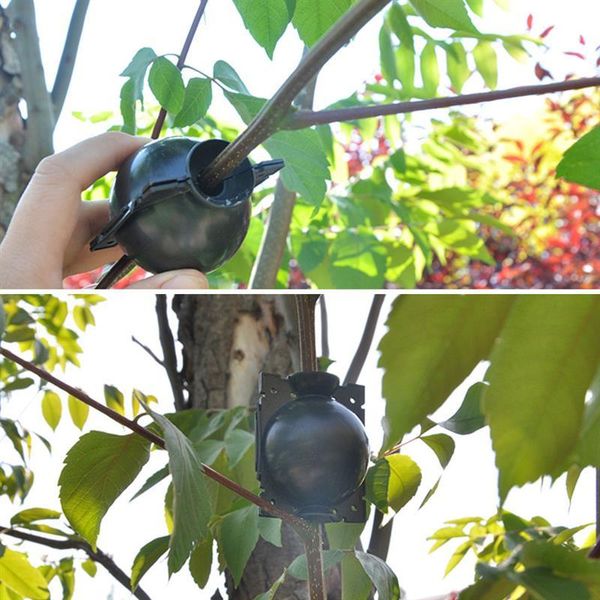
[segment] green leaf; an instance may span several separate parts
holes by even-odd
[[[597,341],[600,336],[600,303],[595,296],[528,296],[515,299],[512,310],[490,357],[491,363],[488,374],[489,387],[484,391],[483,400],[484,411],[489,424],[499,472],[499,486],[501,498],[505,498],[510,489],[538,479],[542,475],[552,473],[573,448],[577,440],[583,416],[585,394],[597,371],[600,358],[600,348]]]
[[[41,405],[43,417],[51,428],[55,430],[60,422],[62,414],[62,403],[60,397],[53,391],[48,390],[44,392]]]
[[[516,588],[518,584],[505,578],[498,578],[491,580],[480,580],[468,588],[462,591],[459,596],[459,600],[505,600],[512,592]]]
[[[387,21],[395,35],[396,35],[401,43],[414,52],[414,36],[410,25],[403,9],[400,4],[393,3],[390,8],[387,17]]]
[[[112,504],[133,481],[149,458],[149,442],[136,434],[122,436],[93,431],[82,436],[67,454],[64,467],[59,479],[61,505],[65,516],[73,528],[95,549],[102,519]]]
[[[438,424],[448,430],[461,435],[466,435],[474,432],[482,428],[486,425],[485,418],[481,409],[481,399],[484,391],[488,385],[486,382],[477,382],[469,388],[461,405],[457,412],[449,419]]]
[[[462,561],[473,544],[470,539],[460,545],[458,547],[453,553],[450,558],[447,564],[445,571],[445,577]]]
[[[468,14],[463,0],[409,0],[415,9],[425,20],[431,27],[440,27],[467,32],[477,33],[477,30],[473,24]]]
[[[132,501],[153,487],[158,483],[166,478],[169,474],[169,469],[167,465],[159,470],[149,477],[140,489],[132,497],[130,501]]]
[[[211,572],[213,553],[213,539],[210,537],[197,543],[190,556],[189,567],[190,572],[196,584],[202,589],[206,586]]]
[[[206,115],[212,101],[212,84],[210,80],[205,78],[191,78],[185,89],[183,105],[180,111],[177,115],[173,123],[174,127],[183,127],[190,126],[194,124]]]
[[[220,546],[228,568],[231,573],[236,587],[238,586],[248,560],[258,541],[259,536],[258,523],[258,508],[254,506],[250,506],[231,512],[224,516],[220,524],[219,533]]]
[[[177,67],[166,58],[160,57],[154,61],[150,70],[148,81],[151,89],[159,104],[166,110],[173,115],[177,115],[183,106],[185,95],[185,87],[181,73]]]
[[[285,167],[281,173],[282,181],[288,189],[297,193],[308,203],[318,207],[326,194],[327,187],[326,180],[331,179],[326,155],[318,133],[311,129],[295,131],[280,131],[263,144],[272,158],[282,158],[285,162]]]
[[[455,448],[455,442],[451,437],[445,434],[434,434],[432,435],[424,436],[420,438],[423,442],[429,446],[436,455],[443,469],[447,467],[453,455]]]
[[[134,102],[137,100],[143,100],[143,86],[147,70],[150,65],[157,57],[156,53],[150,48],[146,47],[139,50],[126,68],[120,75],[129,78],[131,82],[131,97]]]
[[[311,46],[323,36],[331,27],[351,6],[351,0],[328,0],[326,3],[321,0],[296,0],[296,8],[292,20],[294,26],[297,30],[301,39],[307,46]]]
[[[153,540],[141,548],[134,560],[131,573],[131,590],[135,592],[141,579],[146,573],[167,551],[169,546],[170,536],[164,536]]]
[[[565,482],[568,497],[570,502],[572,501],[573,495],[578,481],[583,469],[577,465],[572,465],[567,472],[567,476]]]
[[[89,325],[95,325],[95,319],[93,314],[91,310],[88,306],[83,305],[78,305],[74,307],[72,314],[74,321],[79,328],[84,332]]]
[[[562,160],[557,167],[557,175],[571,182],[580,184],[595,189],[600,190],[600,170],[598,166],[600,163],[600,127],[596,127],[575,143],[565,154]]]
[[[169,574],[179,571],[183,566],[191,553],[195,541],[208,537],[208,523],[211,513],[208,491],[202,465],[190,440],[167,418],[152,411],[145,404],[144,408],[161,427],[169,457],[169,469],[172,477],[173,495],[173,525],[168,562]]]
[[[25,554],[4,548],[0,556],[0,581],[10,590],[23,597],[33,600],[47,600],[49,597],[47,583],[41,572],[30,564]]]
[[[369,577],[356,557],[353,552],[347,554],[343,559],[341,564],[342,578],[342,595],[341,600],[366,600],[372,596],[372,584]]]
[[[399,600],[401,597],[401,591],[396,576],[387,564],[379,558],[373,555],[362,552],[356,551],[355,555],[377,590],[379,600]]]
[[[381,71],[384,78],[391,86],[397,78],[396,65],[395,58],[395,54],[391,39],[391,35],[386,24],[380,29],[379,40],[380,57],[381,67]]]
[[[11,525],[27,525],[34,522],[42,520],[53,520],[61,518],[61,513],[50,509],[40,508],[33,508],[21,511],[13,516],[11,519]]]
[[[436,96],[440,80],[440,74],[436,51],[436,46],[432,43],[427,43],[421,53],[420,61],[421,67],[421,72],[425,93],[429,96]]]
[[[420,468],[411,458],[406,455],[400,454],[394,454],[385,458],[390,467],[390,471],[387,494],[389,506],[396,512],[406,505],[415,495],[420,485],[422,477]]]
[[[368,470],[366,478],[366,493],[367,499],[377,507],[382,513],[387,513],[388,507],[388,488],[390,473],[390,463],[384,458],[380,459]]]
[[[265,50],[272,60],[274,50],[279,40],[290,22],[291,16],[285,0],[233,0],[236,6],[243,19],[245,26],[254,38]]]
[[[111,385],[104,384],[104,395],[106,404],[108,407],[122,415],[126,414],[125,413],[125,401],[123,393],[117,388]]]
[[[464,85],[471,75],[471,70],[468,64],[467,53],[462,43],[458,42],[454,42],[446,47],[447,65],[447,70],[453,90],[459,95],[462,91]]]
[[[89,413],[89,406],[76,398],[70,395],[68,397],[68,408],[73,424],[81,430],[82,430],[87,420]]]
[[[229,460],[229,465],[231,469],[235,468],[246,453],[254,444],[254,435],[247,431],[239,429],[232,429],[227,432],[224,439],[225,443],[225,447]]]
[[[446,296],[442,298],[430,296],[407,296],[396,299],[387,322],[388,331],[378,347],[381,353],[379,364],[384,370],[383,392],[386,402],[387,429],[383,450],[388,449],[439,407],[480,361],[486,359],[513,301],[510,296]]]
[[[509,577],[532,592],[535,597],[545,600],[564,600],[567,598],[570,600],[591,600],[591,596],[586,588],[582,583],[566,578],[555,575],[552,571],[542,568],[536,568],[518,572],[510,573]]]
[[[259,517],[258,522],[258,528],[260,536],[261,537],[268,542],[277,547],[282,547],[282,523],[281,519],[266,517]]]
[[[89,576],[93,578],[97,573],[97,566],[95,562],[91,559],[87,559],[81,563],[81,567]]]
[[[296,557],[287,570],[291,576],[297,579],[306,581],[308,578],[308,570],[307,566],[306,555],[304,554]],[[326,550],[322,552],[323,560],[323,569],[325,573],[342,560],[346,552],[339,550]]]
[[[477,69],[483,78],[485,83],[490,89],[494,89],[497,87],[498,77],[498,61],[496,52],[491,42],[487,41],[480,41],[474,49],[473,52]]]
[[[471,10],[477,15],[481,17],[483,17],[484,11],[484,0],[466,0],[467,3]]]
[[[247,88],[236,71],[225,61],[220,60],[215,63],[213,70],[214,78],[221,82],[223,84],[236,92],[249,96],[251,96]]]

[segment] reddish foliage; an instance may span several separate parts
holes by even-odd
[[[541,38],[544,38],[548,36],[555,27],[556,26],[552,25],[545,29],[540,35]]]
[[[546,78],[548,78],[553,79],[552,75],[549,71],[542,67],[540,63],[538,63],[540,62],[536,63],[534,71],[537,78],[541,81],[542,81]]]

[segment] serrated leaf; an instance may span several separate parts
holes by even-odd
[[[466,435],[477,431],[486,425],[484,416],[481,407],[481,398],[484,391],[488,384],[485,382],[477,382],[469,388],[460,407],[454,415],[447,420],[438,425],[448,430],[461,435]]]
[[[185,88],[181,73],[177,67],[166,58],[160,57],[153,62],[150,71],[148,79],[149,85],[154,95],[161,106],[173,115],[177,115],[183,106],[185,95]]]
[[[494,89],[497,87],[498,79],[498,60],[496,52],[491,42],[487,41],[480,41],[474,49],[473,52],[477,69],[483,78],[485,83],[490,89]]]
[[[563,158],[557,168],[557,175],[571,182],[580,184],[595,189],[600,190],[600,169],[597,168],[600,163],[600,127],[596,127],[585,135],[566,151]]]
[[[378,347],[381,353],[379,366],[384,368],[383,393],[386,400],[386,418],[388,427],[383,449],[388,449],[439,407],[480,361],[486,359],[513,301],[510,296],[447,296],[443,298],[431,296],[407,296],[396,299],[387,321],[388,331]]]
[[[417,491],[420,485],[422,477],[421,471],[419,467],[411,458],[406,455],[400,454],[394,454],[385,458],[390,466],[390,472],[388,486],[388,504],[396,513],[413,498]]]
[[[0,582],[13,592],[23,597],[33,600],[48,600],[49,595],[47,583],[41,572],[30,564],[25,554],[4,548],[0,556]]]
[[[234,68],[226,62],[221,60],[220,60],[215,63],[213,70],[213,77],[229,88],[234,91],[244,95],[251,96],[247,88]]]
[[[499,473],[499,489],[502,500],[511,488],[536,480],[542,475],[553,473],[576,444],[583,416],[585,394],[596,373],[600,359],[600,348],[597,341],[600,336],[600,302],[595,296],[530,296],[517,298],[490,357],[491,363],[487,378],[489,385],[483,396],[483,408],[489,425]]]
[[[82,430],[87,420],[89,413],[89,406],[76,398],[70,395],[68,397],[68,407],[69,413],[74,424],[78,429]]]
[[[185,89],[183,105],[180,111],[177,115],[174,121],[174,127],[186,127],[194,124],[206,115],[212,101],[212,84],[210,80],[205,78],[191,78]]]
[[[379,600],[399,600],[401,597],[401,591],[396,576],[388,565],[381,559],[373,555],[362,552],[356,551],[355,555],[366,573],[371,580],[377,591]]]
[[[285,0],[233,0],[241,16],[247,29],[258,43],[264,48],[270,58],[272,59],[275,48],[278,42],[288,25],[291,19],[289,8]]]
[[[133,100],[143,100],[143,86],[147,70],[150,65],[157,57],[156,53],[150,48],[146,47],[139,50],[129,64],[121,74],[121,76],[130,78],[132,82],[132,89],[131,91]]]
[[[470,18],[467,11],[463,0],[409,0],[415,9],[425,20],[431,27],[439,27],[472,33],[477,31]]]
[[[310,47],[324,35],[331,27],[351,6],[351,0],[328,0],[326,3],[321,0],[296,0],[296,6],[292,22],[303,42]]]
[[[59,479],[61,505],[65,516],[74,529],[95,548],[102,519],[112,504],[133,481],[149,458],[149,442],[135,434],[120,436],[97,431],[93,431],[82,436],[67,454],[64,466]]]
[[[42,413],[45,420],[50,427],[55,430],[60,422],[62,414],[62,403],[60,397],[54,392],[47,389],[44,393],[41,404]]]
[[[213,539],[210,537],[197,543],[190,556],[189,567],[190,573],[196,584],[202,589],[206,586],[211,572],[213,553]]]
[[[153,540],[142,547],[136,556],[133,563],[131,573],[131,590],[135,592],[141,579],[146,573],[167,551],[169,547],[170,536],[164,536]]]
[[[236,588],[239,584],[247,562],[258,541],[259,536],[258,523],[258,508],[254,506],[249,506],[229,513],[223,517],[219,529],[219,536],[220,546],[228,568],[233,578]]]
[[[445,434],[432,434],[434,435],[424,436],[420,438],[425,444],[429,446],[436,455],[443,469],[447,467],[453,455],[455,448],[455,442],[451,437]]]
[[[180,570],[188,559],[195,542],[208,536],[208,523],[211,513],[208,491],[202,465],[191,442],[169,419],[151,410],[146,404],[145,409],[162,428],[165,446],[169,456],[169,468],[172,478],[173,500],[173,529],[171,537],[168,564],[169,573],[171,574]]]
[[[390,473],[390,466],[387,460],[383,458],[376,461],[376,464],[370,467],[367,473],[365,482],[366,486],[366,493],[367,499],[377,507],[381,512],[386,513],[388,509],[388,500],[387,495]]]

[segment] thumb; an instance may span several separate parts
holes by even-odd
[[[173,290],[180,289],[195,290],[208,289],[209,285],[206,276],[198,271],[187,269],[162,273],[131,284],[127,289],[134,289],[155,290],[166,289]]]

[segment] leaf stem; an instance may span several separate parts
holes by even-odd
[[[426,111],[435,109],[486,103],[495,101],[581,89],[600,86],[600,77],[569,80],[547,84],[523,86],[495,91],[421,100],[382,104],[318,111],[300,111],[290,116],[283,124],[283,128],[288,130],[301,129],[313,126],[369,118]]]
[[[294,100],[329,59],[333,56],[382,9],[388,4],[391,0],[361,0],[339,19],[333,26],[312,48],[275,94],[264,106],[245,131],[224,150],[206,170],[203,175],[203,184],[208,189],[213,189],[226,177],[259,145],[274,133],[289,113]]]
[[[148,429],[96,401],[79,389],[72,386],[44,370],[31,362],[26,360],[3,347],[0,347],[0,354],[62,390],[91,407],[100,412],[161,448],[165,450],[165,443],[162,438]],[[267,500],[258,496],[205,464],[201,463],[203,473],[211,479],[254,504],[263,510],[287,522],[293,526],[301,528],[306,527],[306,521],[272,504]]]

